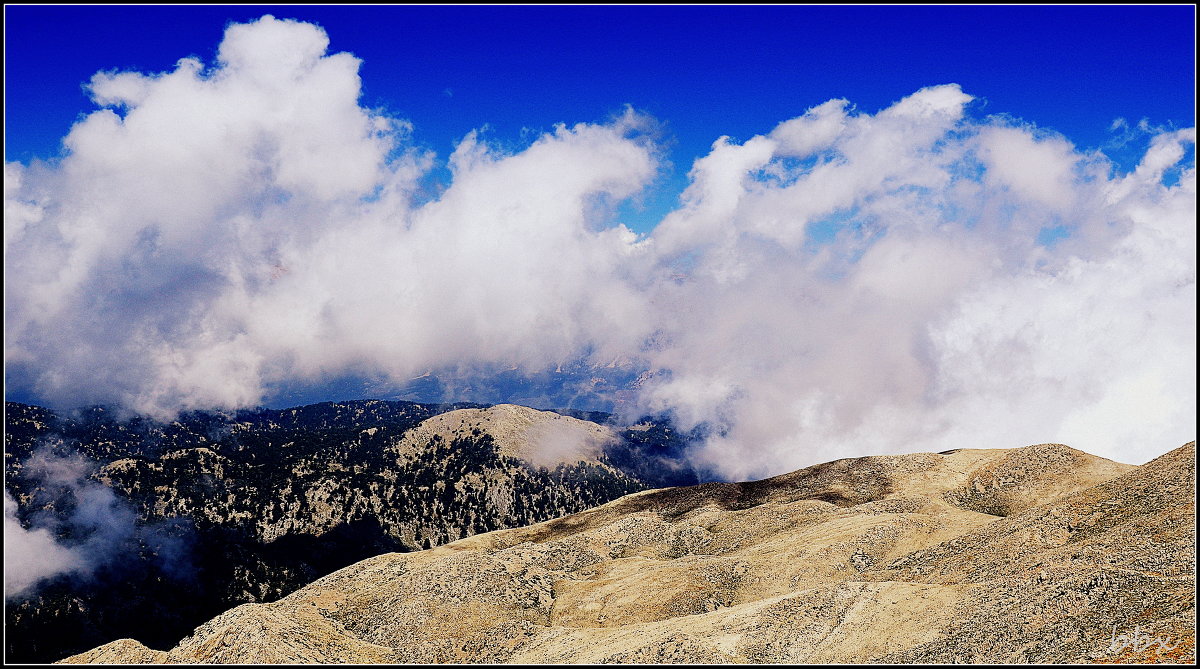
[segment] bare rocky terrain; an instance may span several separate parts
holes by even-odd
[[[1139,467],[1115,463],[1054,443],[1009,450],[963,450],[838,460],[763,481],[670,488],[635,493],[589,510],[526,527],[478,534],[429,550],[378,555],[335,572],[275,602],[237,606],[201,626],[168,651],[154,651],[132,640],[116,641],[64,660],[71,663],[446,663],[955,663],[1195,662],[1195,446],[1194,441]]]

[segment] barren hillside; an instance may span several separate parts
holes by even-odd
[[[1192,442],[1140,467],[1119,464],[1052,443],[1011,450],[969,450],[839,460],[759,482],[673,488],[636,493],[584,512],[527,527],[472,536],[431,550],[380,555],[335,572],[275,603],[241,605],[201,626],[167,653],[125,639],[67,659],[71,662],[414,662],[759,662],[1192,662],[1195,658],[1195,446]],[[1163,643],[1125,643],[1151,636]]]

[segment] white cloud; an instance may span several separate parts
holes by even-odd
[[[28,530],[22,525],[18,515],[20,505],[7,489],[4,493],[5,599],[17,599],[34,592],[41,581],[63,575],[79,579],[93,578],[98,571],[124,565],[129,555],[145,550],[156,556],[156,566],[167,576],[191,574],[189,533],[178,533],[177,519],[147,524],[139,523],[133,506],[92,476],[97,465],[72,449],[71,444],[45,442],[41,443],[20,465],[30,498],[22,501],[28,512]],[[55,536],[70,536],[66,542],[60,542]]]
[[[697,166],[692,199],[660,229],[671,253],[687,259],[690,282],[663,286],[667,347],[649,356],[662,371],[645,390],[652,407],[675,410],[685,425],[715,420],[724,428],[699,455],[733,478],[770,474],[832,458],[873,453],[1011,446],[1058,440],[1119,460],[1139,463],[1194,437],[1195,285],[1194,173],[1185,174],[1178,187],[1163,187],[1162,172],[1182,159],[1190,131],[1157,140],[1136,175],[1109,181],[1102,157],[1077,154],[1067,142],[995,121],[963,122],[960,107],[969,99],[950,86],[926,89],[875,115],[847,116],[811,142],[791,138],[788,147],[759,136],[740,146],[719,143]],[[846,106],[837,101],[779,126],[793,132]],[[822,153],[821,160],[788,164],[778,158],[797,144]],[[1040,230],[1059,225],[1070,235],[1051,247],[1038,241]],[[753,172],[773,163],[777,166],[769,179],[754,179]],[[720,164],[720,189],[710,186],[711,164]],[[804,234],[815,225],[828,229],[823,241]],[[717,213],[704,211],[710,195]]]
[[[1051,212],[1061,212],[1073,206],[1076,190],[1072,188],[1074,164],[1080,159],[1069,142],[1055,137],[1037,139],[1027,130],[1010,127],[988,127],[979,132],[979,150],[986,168],[989,185],[1000,188],[1008,188],[1020,199],[1026,200]]]
[[[85,562],[76,552],[59,544],[46,528],[25,529],[17,518],[17,503],[5,489],[4,496],[4,586],[6,599],[19,598],[46,578],[83,569]]]
[[[766,475],[840,456],[1058,441],[1127,461],[1143,461],[1195,436],[1195,167],[1168,188],[1164,175],[1179,168],[1195,130],[1159,133],[1137,171],[1111,177],[1104,156],[1080,154],[1064,139],[994,119],[972,120],[964,110],[971,97],[952,84],[925,88],[875,114],[859,113],[846,100],[831,100],[740,144],[721,137],[692,168],[681,206],[642,239],[612,220],[613,203],[642,193],[660,168],[652,121],[631,112],[605,123],[561,126],[519,151],[503,153],[470,131],[448,159],[453,179],[437,200],[418,200],[418,182],[436,160],[405,145],[410,125],[359,107],[358,61],[348,54],[325,54],[328,39],[318,27],[270,18],[229,28],[215,68],[187,58],[164,74],[100,73],[90,87],[101,108],[74,127],[66,141],[70,152],[58,166],[6,165],[6,356],[10,379],[59,404],[117,400],[144,411],[254,404],[274,385],[359,373],[401,381],[433,370],[454,375],[514,367],[535,373],[583,358],[601,365],[618,359],[659,372],[640,388],[636,408],[672,411],[685,426],[709,421],[719,428],[698,455],[730,477]],[[1038,235],[1060,230],[1052,244]]]

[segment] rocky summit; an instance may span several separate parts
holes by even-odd
[[[598,507],[535,525],[474,535],[426,551],[382,554],[334,572],[276,602],[240,605],[200,626],[168,651],[152,650],[132,640],[119,640],[69,658],[65,662],[160,663],[663,663],[954,663],[1195,662],[1195,446],[1192,442],[1139,467],[1115,463],[1054,443],[1007,450],[972,450],[844,459],[756,482],[669,488],[634,493]]]

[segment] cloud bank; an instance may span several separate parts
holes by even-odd
[[[685,430],[706,423],[710,436],[694,457],[732,479],[769,475],[836,457],[1058,441],[1125,462],[1142,462],[1195,436],[1195,128],[1157,133],[1137,170],[1122,174],[1100,153],[1080,151],[1062,136],[1005,119],[972,117],[972,97],[953,84],[928,87],[873,114],[832,99],[743,142],[722,137],[693,166],[679,206],[645,236],[630,232],[616,217],[617,204],[649,189],[664,166],[656,122],[632,110],[606,122],[562,125],[520,150],[503,151],[470,131],[446,160],[453,179],[433,198],[422,184],[439,159],[413,147],[411,124],[359,105],[358,60],[347,53],[327,54],[328,36],[317,26],[267,17],[228,29],[214,65],[184,58],[171,73],[101,72],[89,87],[98,109],[70,129],[61,162],[5,165],[5,356],[8,382],[60,406],[111,400],[162,417],[180,409],[251,406],[276,388],[357,373],[401,381],[432,371],[450,377],[514,368],[538,374],[565,365],[618,365],[647,372],[626,404],[628,412],[668,411]]]

